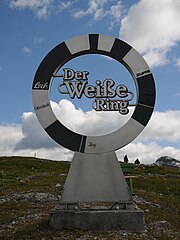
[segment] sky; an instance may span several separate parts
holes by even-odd
[[[120,0],[72,0],[68,1],[54,0],[0,0],[0,79],[1,85],[0,104],[1,108],[0,119],[0,156],[36,156],[42,158],[57,160],[71,160],[74,153],[64,148],[53,141],[39,124],[32,105],[32,84],[37,68],[47,53],[60,43],[76,36],[87,34],[100,34],[118,38],[128,43],[142,55],[150,67],[154,77],[156,86],[156,102],[153,114],[147,126],[137,138],[129,144],[116,152],[119,160],[123,160],[124,155],[128,156],[130,162],[134,162],[138,158],[142,164],[150,164],[156,161],[160,156],[169,156],[180,160],[180,110],[179,106],[180,98],[180,13],[180,0]],[[99,135],[111,132],[121,127],[132,115],[133,107],[127,116],[123,116],[117,112],[97,112],[92,109],[91,101],[84,98],[80,100],[70,98],[66,95],[60,95],[57,90],[57,85],[63,80],[59,78],[53,81],[50,97],[51,105],[56,116],[67,127],[79,133],[91,135]],[[136,90],[134,82],[128,71],[116,61],[100,55],[86,55],[74,59],[63,66],[78,71],[89,71],[89,82],[94,84],[97,79],[104,80],[109,77],[119,84],[124,84],[135,94],[134,99],[136,98]],[[64,69],[59,69],[60,75]]]

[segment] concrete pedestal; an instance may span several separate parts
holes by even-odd
[[[50,226],[55,229],[63,229],[102,230],[119,230],[136,232],[140,232],[144,230],[144,214],[142,210],[138,209],[133,200],[116,155],[114,151],[109,153],[99,154],[93,154],[75,153],[67,178],[63,190],[61,199],[59,205],[59,207],[52,211],[50,217]],[[92,202],[88,208],[82,205],[87,205]],[[94,203],[97,206],[93,206]],[[106,207],[108,203],[109,207]]]
[[[141,209],[137,208],[138,209],[132,209],[110,210],[62,210],[56,209],[51,212],[50,219],[50,226],[54,229],[66,229],[73,230],[71,229],[93,230],[103,230],[107,231],[116,230],[120,230],[134,232],[140,232],[144,230],[144,213]]]

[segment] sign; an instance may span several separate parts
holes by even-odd
[[[75,152],[88,153],[105,153],[114,151],[127,145],[137,137],[146,126],[152,114],[155,103],[155,88],[154,79],[148,65],[142,57],[133,47],[121,40],[113,37],[96,34],[89,34],[72,38],[61,43],[49,52],[39,66],[35,75],[32,88],[33,103],[35,112],[43,128],[51,138],[59,144]],[[113,79],[95,79],[93,86],[88,83],[91,74],[83,69],[77,70],[70,68],[64,68],[63,65],[71,60],[83,55],[89,54],[96,54],[108,56],[116,60],[129,71],[136,86],[137,92],[137,98],[134,110],[130,118],[125,124],[117,130],[109,134],[100,136],[86,136],[72,131],[62,124],[56,117],[52,110],[49,98],[50,87],[57,72],[63,67],[63,81],[59,83],[58,90],[60,94],[67,94],[72,98],[80,98],[83,96],[92,99],[92,108],[97,111],[118,111],[123,115],[128,114],[130,103],[134,96],[128,87],[120,83],[116,85]]]
[[[115,82],[111,79],[105,79],[104,81],[96,80],[96,86],[88,85],[88,75],[91,74],[87,71],[75,71],[70,68],[63,68],[64,74],[62,75],[63,79],[63,83],[58,84],[58,90],[60,94],[68,94],[72,100],[76,97],[79,99],[81,99],[83,95],[88,98],[95,98],[92,102],[92,108],[97,111],[119,111],[120,114],[125,115],[129,113],[129,108],[128,110],[129,103],[133,98],[133,93],[129,91],[127,87],[122,84],[115,87]]]

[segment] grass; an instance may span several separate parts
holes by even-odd
[[[0,239],[24,240],[27,239],[66,239],[70,240],[79,239],[102,239],[106,240],[123,239],[133,240],[137,239],[144,240],[176,240],[180,239],[179,225],[180,193],[180,185],[179,170],[176,168],[170,168],[154,166],[135,166],[132,174],[140,176],[134,180],[134,191],[138,197],[143,199],[138,205],[145,213],[145,219],[147,226],[147,231],[141,234],[129,233],[125,233],[117,231],[108,232],[96,231],[84,231],[76,229],[72,231],[57,231],[50,229],[48,223],[50,211],[57,205],[57,202],[50,201],[40,202],[13,199],[13,194],[18,193],[46,193],[58,196],[60,189],[56,187],[57,184],[64,185],[70,164],[64,161],[50,161],[42,159],[18,157],[0,157],[0,199],[6,199],[11,195],[11,200],[0,204],[1,209],[0,220]]]
[[[42,159],[31,158],[15,157],[8,157],[8,161],[6,157],[0,157],[0,183],[1,191],[0,195],[11,193],[14,191],[20,192],[21,191],[37,191],[54,192],[55,188],[55,183],[61,182],[63,185],[69,168],[69,164],[64,161],[50,161]],[[65,174],[61,176],[60,174]]]

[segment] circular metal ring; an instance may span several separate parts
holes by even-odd
[[[123,41],[113,37],[96,34],[89,34],[76,37],[61,43],[49,52],[43,60],[38,68],[33,81],[32,90],[33,105],[37,118],[44,129],[51,138],[61,145],[75,152],[90,153],[103,153],[117,150],[128,144],[138,136],[147,124],[153,112],[155,101],[155,86],[153,76],[147,64],[140,54],[132,47]],[[137,90],[137,104],[131,117],[126,124],[117,130],[109,134],[100,136],[85,136],[72,131],[65,126],[57,119],[52,110],[49,98],[49,92],[52,80],[52,76],[66,63],[72,59],[85,54],[99,54],[108,56],[116,60],[125,66],[131,74],[133,79],[134,79]]]

